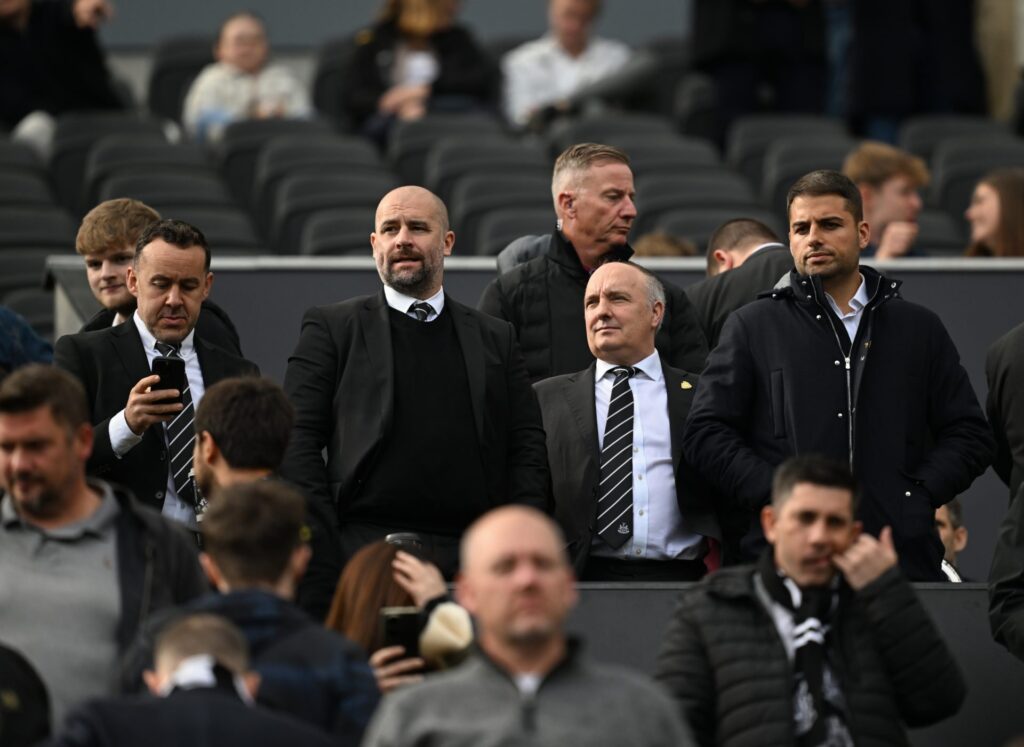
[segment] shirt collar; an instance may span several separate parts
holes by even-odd
[[[866,283],[863,274],[860,274],[860,283],[856,292],[849,302],[851,310],[850,314],[855,314],[859,312],[868,304],[869,300]],[[840,312],[838,305],[835,300],[830,294],[826,293],[831,305],[840,317],[849,316]]]
[[[120,507],[109,484],[101,481],[88,480],[88,484],[91,489],[99,493],[101,501],[100,506],[91,514],[83,520],[52,529],[44,529],[37,526],[30,521],[23,520],[14,508],[13,499],[9,494],[5,494],[0,502],[0,522],[5,527],[19,525],[30,528],[49,537],[68,540],[79,538],[87,534],[101,537],[119,513]]]
[[[141,318],[137,309],[133,314],[132,319],[139,333],[144,349],[148,351],[156,351],[155,345],[157,341]],[[180,344],[179,355],[183,358],[189,357],[194,350],[194,339],[195,329],[193,328]]]
[[[429,304],[434,310],[435,314],[440,315],[444,307],[444,291],[443,287],[434,295],[426,299],[419,299],[402,293],[389,286],[385,285],[384,290],[385,297],[389,307],[404,314],[408,314],[410,306],[414,303],[422,301]]]
[[[657,349],[648,356],[642,360],[632,365],[652,381],[661,381],[663,374],[659,355]],[[599,381],[612,369],[618,367],[619,364],[611,363],[597,358],[595,370],[595,382]]]
[[[747,257],[748,258],[759,252],[764,249],[774,247],[779,247],[786,248],[785,245],[778,242],[768,242],[760,245],[754,248]]]

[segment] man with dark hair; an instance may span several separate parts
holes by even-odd
[[[633,177],[627,154],[613,146],[591,143],[572,145],[557,158],[553,171],[552,195],[558,222],[551,236],[524,237],[532,246],[533,258],[494,279],[484,292],[477,308],[514,325],[532,381],[586,369],[592,359],[584,332],[583,296],[590,274],[604,262],[628,260],[634,253],[626,241],[637,213]],[[666,363],[679,369],[698,372],[703,369],[708,349],[695,312],[685,294],[675,286],[664,282],[666,293],[664,323],[657,336],[657,347]]]
[[[682,431],[698,376],[666,365],[655,348],[655,335],[664,315],[664,291],[659,280],[647,270],[629,261],[604,264],[591,275],[584,298],[587,340],[595,360],[584,371],[544,380],[535,384],[544,421],[556,517],[568,539],[571,558],[577,574],[585,581],[695,581],[706,573],[705,558],[710,549],[707,537],[721,538],[714,510],[694,481],[682,459]]]
[[[294,410],[280,386],[270,380],[254,377],[239,377],[222,380],[208,389],[196,411],[194,426],[196,437],[193,464],[197,484],[204,496],[210,497],[218,487],[270,477],[277,469],[283,460],[294,421]]]
[[[200,402],[207,386],[230,376],[258,374],[256,366],[195,334],[196,322],[214,279],[209,271],[210,250],[200,230],[182,221],[162,220],[147,227],[137,241],[136,251],[126,275],[128,289],[138,301],[130,322],[98,331],[67,335],[56,341],[55,364],[76,375],[85,386],[96,432],[96,445],[89,463],[90,472],[125,485],[141,500],[196,531],[202,506],[191,479],[194,406]],[[181,389],[158,390],[159,378],[150,371],[157,357],[184,360],[185,386]]]
[[[993,439],[953,343],[937,315],[900,297],[899,283],[858,262],[868,234],[857,187],[846,177],[834,171],[814,171],[797,180],[788,196],[790,246],[796,270],[758,300],[734,312],[727,321],[694,400],[684,436],[684,455],[717,489],[732,500],[731,534],[736,538],[750,530],[745,544],[739,549],[747,558],[756,553],[760,527],[753,521],[769,497],[772,469],[790,456],[812,450],[847,462],[863,486],[863,499],[857,513],[867,532],[875,535],[889,524],[905,572],[912,581],[940,581],[943,547],[934,525],[934,510],[968,488],[992,461]]]
[[[336,743],[321,732],[297,720],[253,707],[253,695],[259,686],[259,677],[249,670],[249,652],[246,640],[236,627],[223,618],[209,614],[192,614],[171,625],[157,638],[153,670],[146,671],[146,680],[151,696],[135,696],[95,701],[77,710],[68,718],[61,734],[51,742],[53,747],[155,747],[187,745],[191,747],[219,747],[223,745],[242,744],[254,747],[287,745],[325,747]]]
[[[792,258],[787,247],[779,241],[773,230],[757,220],[746,218],[737,218],[724,223],[714,231],[709,240],[707,250],[708,277],[686,288],[685,292],[697,313],[710,350],[716,346],[726,319],[736,309],[756,299],[758,293],[771,288],[783,276],[792,270]]]
[[[71,375],[52,367],[35,364],[18,369],[0,384],[0,504],[0,565],[4,570],[0,591],[0,640],[22,652],[36,668],[51,692],[54,720],[58,724],[68,707],[86,698],[113,693],[119,657],[133,638],[139,625],[157,609],[184,602],[203,593],[206,588],[189,538],[155,512],[137,504],[128,492],[100,480],[86,479],[85,466],[93,445],[93,431],[83,388]]]
[[[625,747],[690,747],[694,742],[664,692],[644,677],[627,670],[590,661],[565,631],[565,622],[578,597],[562,534],[551,518],[528,506],[506,506],[485,514],[472,525],[462,538],[461,567],[456,590],[457,599],[475,618],[478,636],[476,655],[458,667],[387,696],[368,730],[365,747],[413,747],[419,745],[621,745]]]
[[[957,555],[966,548],[968,540],[968,530],[963,521],[963,510],[959,499],[955,498],[948,503],[937,508],[935,512],[935,524],[944,548],[944,555],[942,563],[942,572],[949,581],[959,583],[965,580],[959,570],[957,563]]]
[[[756,564],[723,569],[682,595],[665,636],[655,675],[674,694],[700,745],[780,744],[849,746],[906,744],[905,727],[927,726],[955,714],[965,698],[966,684],[953,656],[898,566],[890,528],[883,529],[878,540],[861,532],[861,523],[855,520],[856,485],[845,463],[810,454],[786,460],[775,472],[771,503],[762,508],[759,519],[770,543]]]
[[[153,637],[181,614],[206,613],[220,615],[239,627],[249,642],[253,670],[262,676],[258,699],[263,704],[309,722],[334,735],[342,745],[357,745],[379,697],[376,681],[363,653],[356,645],[304,615],[291,601],[311,555],[305,540],[305,510],[303,497],[284,482],[261,480],[230,485],[220,490],[211,502],[202,522],[204,550],[199,559],[216,592],[196,600],[183,609],[167,612],[143,631],[125,662],[125,689],[138,690],[142,671],[151,665]]]
[[[81,332],[104,329],[124,322],[131,318],[137,304],[135,296],[128,290],[126,275],[135,255],[137,241],[147,227],[161,219],[156,210],[137,200],[126,198],[118,198],[99,203],[84,216],[76,237],[75,250],[84,258],[89,285],[97,301],[104,307],[82,326]],[[197,330],[201,337],[237,355],[241,355],[238,333],[225,311],[208,299],[202,302],[202,312],[197,322]]]
[[[511,325],[460,304],[443,288],[444,262],[455,242],[443,201],[421,187],[406,186],[390,191],[379,203],[370,242],[383,287],[380,293],[308,310],[283,384],[296,410],[296,424],[282,472],[333,518],[331,529],[340,536],[343,563],[363,546],[394,532],[418,532],[427,555],[449,578],[457,568],[458,536],[476,518],[494,506],[517,501],[545,507],[548,493],[544,438],[539,411]],[[334,584],[315,593],[321,598],[331,595]]]

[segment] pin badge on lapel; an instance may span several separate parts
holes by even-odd
[[[688,390],[688,389],[692,389],[693,387],[691,383],[687,381],[682,381],[680,385],[681,389]]]

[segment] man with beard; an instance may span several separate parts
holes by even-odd
[[[284,387],[296,411],[296,424],[281,473],[327,510],[340,537],[342,562],[362,546],[394,532],[418,532],[425,554],[450,577],[457,565],[458,537],[473,520],[493,507],[510,502],[527,502],[544,508],[548,486],[545,441],[539,411],[511,325],[458,303],[442,289],[443,259],[451,253],[455,240],[443,202],[424,188],[407,186],[388,193],[378,206],[371,246],[383,287],[380,293],[309,310],[304,317],[300,337],[287,369]]]
[[[732,501],[722,512],[735,512],[727,522],[733,535],[751,531],[738,550],[749,558],[757,552],[760,509],[769,501],[773,468],[792,455],[815,451],[847,463],[864,488],[857,516],[868,533],[875,535],[889,524],[902,566],[911,581],[942,581],[943,546],[935,527],[934,511],[970,486],[992,461],[993,439],[952,340],[937,315],[900,297],[900,283],[858,263],[870,234],[858,189],[850,179],[834,171],[814,171],[798,179],[788,193],[789,241],[796,269],[755,302],[743,306],[728,318],[697,389],[684,435],[683,454],[700,473]]]
[[[17,369],[0,386],[0,523],[0,639],[26,656],[48,686],[54,723],[59,723],[68,708],[88,698],[114,694],[120,656],[132,641],[138,628],[158,609],[185,603],[207,590],[191,540],[153,510],[140,506],[126,490],[86,476],[85,465],[95,441],[84,390],[74,377],[55,368],[36,364]]]
[[[577,641],[565,633],[565,622],[578,597],[562,534],[552,520],[527,506],[499,508],[476,521],[463,538],[460,574],[456,590],[458,602],[473,614],[477,624],[478,648],[475,656],[455,669],[427,679],[423,684],[397,691],[385,699],[368,728],[364,747],[396,747],[431,744],[461,747],[484,745],[620,745],[624,747],[688,747],[694,743],[665,692],[635,672],[590,661]]]

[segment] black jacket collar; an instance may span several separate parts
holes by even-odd
[[[789,299],[804,303],[812,303],[818,305],[827,305],[825,292],[822,287],[820,275],[804,276],[794,270],[782,277],[773,289],[761,293],[758,298],[771,298],[776,300]],[[860,265],[860,271],[865,279],[869,301],[868,306],[875,306],[894,297],[898,297],[902,281],[886,277],[870,266]]]
[[[573,274],[585,278],[589,275],[583,266],[575,249],[561,231],[557,230],[553,232],[548,258],[563,266]],[[626,243],[625,245],[611,249],[604,257],[603,261],[628,261],[635,251]]]

